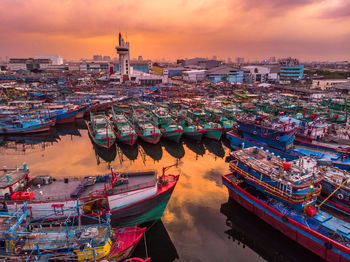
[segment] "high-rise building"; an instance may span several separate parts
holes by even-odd
[[[130,74],[129,65],[130,55],[129,51],[130,45],[129,47],[129,42],[125,42],[123,38],[122,37],[121,33],[119,33],[119,45],[117,46],[116,47],[117,54],[119,55],[119,70],[121,75],[128,75]]]

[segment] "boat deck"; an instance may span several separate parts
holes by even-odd
[[[107,176],[99,176],[96,183],[84,187],[84,178],[73,178],[57,179],[50,184],[42,185],[33,185],[29,188],[34,194],[34,201],[70,200],[78,198],[88,197],[92,195],[103,196],[105,195],[105,186],[110,187],[111,174],[108,174],[107,182],[101,181]],[[130,172],[118,173],[118,180],[114,187],[108,189],[108,194],[115,194],[146,187],[156,186],[157,182],[157,173],[153,171],[146,172]],[[78,187],[81,189],[77,195],[77,198],[71,195],[77,192]]]

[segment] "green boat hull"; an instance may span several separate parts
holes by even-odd
[[[216,140],[220,140],[220,139],[222,135],[222,128],[207,128],[205,132],[204,131],[204,136],[208,137],[208,138]]]

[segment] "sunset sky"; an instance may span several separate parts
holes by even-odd
[[[0,57],[28,57],[37,54],[58,54],[67,59],[91,58],[93,54],[116,56],[114,47],[117,43],[117,35],[120,30],[131,44],[131,58],[141,55],[145,58],[156,59],[171,59],[195,57],[211,57],[215,55],[221,59],[243,57],[247,60],[263,59],[272,56],[280,57],[293,56],[303,61],[318,60],[350,60],[350,0],[147,0],[15,0],[0,0]]]

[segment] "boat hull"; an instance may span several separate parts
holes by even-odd
[[[140,225],[144,223],[157,220],[161,218],[176,185],[178,180],[178,176],[174,176],[174,180],[160,188],[156,194],[140,201],[138,201],[125,207],[120,208],[111,210],[111,226],[120,228],[121,227],[127,227],[131,226]],[[96,218],[94,217],[90,218],[86,216],[82,220],[83,224],[87,224],[96,223]]]
[[[204,136],[209,138],[212,139],[216,140],[220,140],[220,139],[222,135],[222,129],[221,127],[219,128],[206,128],[205,133],[204,131]]]
[[[115,144],[116,140],[115,138],[105,138],[99,139],[95,136],[93,135],[92,128],[90,122],[86,121],[86,125],[88,128],[89,135],[93,141],[96,145],[105,148],[110,148]]]
[[[180,140],[183,133],[183,131],[181,130],[166,131],[161,130],[162,134],[162,137],[171,141],[173,141],[177,143],[179,143]]]
[[[204,131],[200,130],[198,131],[184,131],[183,135],[191,139],[199,141],[202,139]]]
[[[75,121],[76,117],[76,116],[79,112],[79,109],[73,109],[75,110],[71,110],[59,115],[57,115],[57,118],[56,123],[58,124],[69,123],[73,123]]]
[[[161,133],[157,134],[145,135],[139,135],[140,138],[144,141],[148,143],[155,144],[157,144],[159,142],[162,135]]]
[[[8,129],[0,128],[0,135],[20,134],[36,133],[48,131],[49,130],[55,125],[56,121],[57,120],[50,120],[37,125],[29,126],[31,127],[22,128],[18,128]]]
[[[283,214],[269,206],[265,203],[249,193],[239,186],[228,179],[223,175],[223,184],[228,188],[229,196],[248,210],[284,234],[304,247],[315,253],[315,254],[328,261],[350,261],[350,249],[308,228],[292,219],[286,218]]]
[[[137,134],[133,134],[124,136],[119,136],[116,132],[116,137],[117,141],[127,145],[133,146],[136,142],[137,140],[137,136],[138,138]]]

